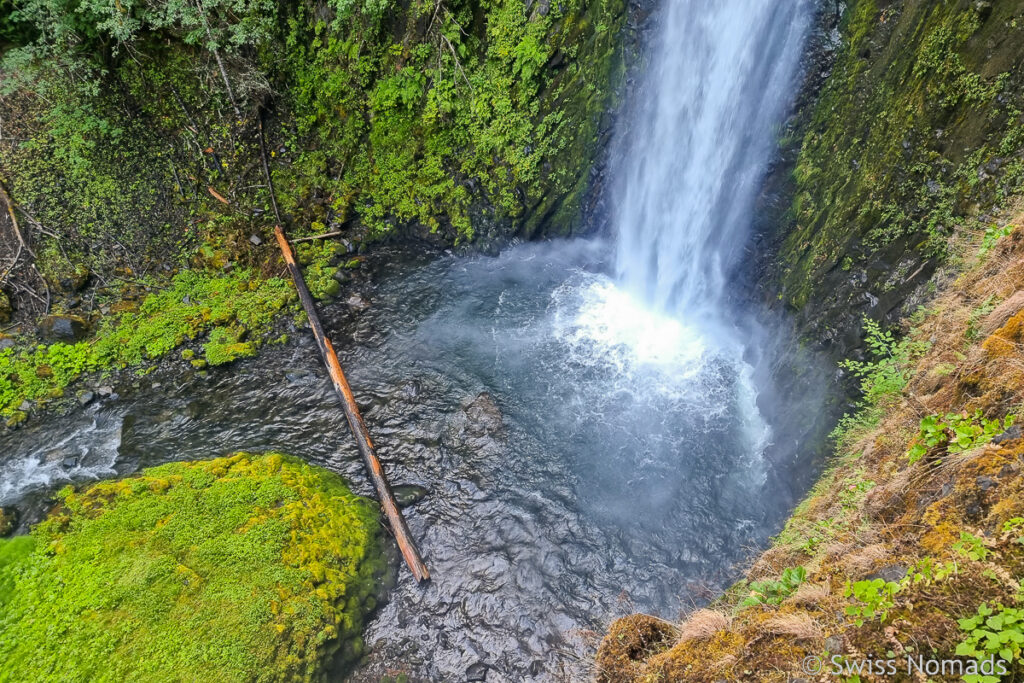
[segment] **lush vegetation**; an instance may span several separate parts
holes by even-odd
[[[304,243],[298,251],[313,295],[327,298],[340,292],[338,269],[360,264],[344,254],[403,229],[429,230],[448,242],[536,231],[543,220],[554,232],[573,230],[598,144],[598,127],[614,89],[625,0],[524,3],[520,0],[415,0],[400,6],[375,0],[268,2],[264,0],[141,0],[4,0],[0,30],[0,114],[6,141],[0,148],[0,183],[8,190],[34,252],[0,283],[0,319],[31,320],[20,310],[43,310],[45,301],[80,317],[95,317],[94,299],[141,299],[140,288],[151,293],[141,311],[92,324],[98,334],[89,344],[37,346],[26,335],[15,349],[0,353],[0,415],[11,417],[24,400],[47,401],[83,372],[142,363],[203,335],[200,363],[219,364],[253,353],[272,313],[284,307],[285,286],[273,277],[279,256],[268,240],[275,206],[262,164],[261,141],[278,204],[292,236],[343,230],[346,242]]]
[[[258,162],[258,109],[273,110],[266,129],[271,167],[283,209],[303,228],[315,221],[339,224],[356,217],[372,237],[412,223],[462,240],[493,224],[533,231],[542,216],[560,209],[569,229],[594,151],[599,120],[609,102],[624,0],[523,3],[519,0],[415,0],[400,7],[371,0],[336,0],[327,3],[208,0],[196,3],[174,0],[71,2],[64,0],[15,0],[1,40],[11,43],[3,55],[2,89],[10,96],[10,123],[23,141],[0,156],[17,202],[61,240],[49,244],[54,254],[101,265],[101,257],[125,261],[109,241],[112,231],[135,257],[134,267],[169,248],[195,246],[188,223],[220,211],[242,224],[271,209]],[[227,210],[211,198],[208,185],[231,202]]]
[[[361,627],[364,615],[375,606],[375,586],[385,571],[378,553],[378,523],[374,505],[353,495],[337,476],[278,453],[262,456],[239,454],[210,461],[167,464],[126,479],[96,484],[82,491],[62,490],[56,510],[28,536],[0,542],[0,656],[3,680],[211,680],[234,681],[309,680],[322,674],[337,651],[350,660],[362,654]]]
[[[94,338],[72,344],[60,342],[35,346],[0,350],[0,415],[15,418],[23,401],[45,401],[63,396],[65,387],[84,374],[116,367],[136,366],[158,359],[187,342],[198,339],[203,358],[195,358],[191,350],[187,354],[196,367],[224,364],[241,357],[252,356],[271,330],[274,316],[294,301],[294,291],[288,283],[278,278],[260,279],[244,269],[220,276],[186,270],[173,277],[169,287],[147,296],[137,311],[128,311],[106,318]]]

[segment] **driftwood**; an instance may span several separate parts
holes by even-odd
[[[430,575],[413,540],[374,450],[373,444],[351,390],[330,340],[326,337],[310,293],[295,259],[290,245],[279,224],[275,229],[275,235],[298,293],[301,302],[307,314],[314,335],[335,388],[342,400],[342,407],[371,479],[376,489],[383,509],[389,521],[401,553],[417,581],[429,580]]]

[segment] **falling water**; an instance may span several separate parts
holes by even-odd
[[[794,91],[793,83],[811,10],[802,0],[667,0],[640,100],[620,141],[623,161],[617,195],[617,278],[626,289],[653,308],[694,319],[718,315],[729,280],[747,238],[753,203],[775,143],[774,132]]]

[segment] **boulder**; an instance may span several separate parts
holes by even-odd
[[[371,306],[370,301],[359,293],[353,293],[346,301],[347,305],[353,310],[359,312],[366,310]]]
[[[80,341],[88,335],[88,325],[81,317],[70,315],[55,315],[46,316],[38,325],[38,333],[44,340],[72,343]]]
[[[504,427],[502,414],[493,396],[488,392],[482,392],[462,408],[468,421],[467,431],[476,436],[488,435],[500,437],[504,435]]]
[[[416,485],[397,485],[392,487],[392,491],[399,507],[404,508],[414,505],[427,496],[428,490],[424,487]]]

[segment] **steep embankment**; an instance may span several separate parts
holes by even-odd
[[[836,667],[856,666],[868,657],[892,660],[899,672],[907,672],[907,658],[982,660],[994,655],[1012,662],[1007,670],[1020,669],[1024,611],[1020,580],[1024,573],[1024,440],[1013,422],[1024,403],[1024,233],[1016,231],[1000,239],[990,236],[955,246],[958,262],[950,270],[966,269],[908,323],[912,326],[900,342],[877,330],[869,336],[875,359],[854,368],[862,375],[867,399],[859,414],[841,424],[835,460],[768,550],[726,595],[677,625],[640,614],[618,620],[605,638],[597,659],[601,680],[785,681],[816,672],[801,668],[807,656],[824,672],[858,673]],[[1001,616],[997,627],[970,620],[978,615]],[[932,680],[959,680],[959,676],[932,676]]]
[[[36,0],[4,0],[0,28],[0,117],[3,121],[0,160],[0,203],[7,204],[0,220],[0,412],[14,426],[42,404],[68,398],[67,386],[85,372],[150,362],[194,339],[199,347],[184,354],[193,365],[218,364],[255,353],[260,343],[279,334],[269,322],[290,303],[278,275],[279,256],[269,236],[278,208],[293,237],[335,231],[335,241],[303,244],[300,251],[314,295],[330,298],[360,265],[366,244],[411,233],[443,245],[474,240],[483,245],[513,237],[575,231],[593,162],[609,134],[606,116],[620,71],[627,0],[548,2],[497,0],[287,2],[123,3],[53,3]],[[36,330],[33,323],[45,312],[58,314]]]
[[[1017,208],[1024,174],[1024,35],[1024,2],[878,2],[857,0],[843,14],[839,55],[820,92],[795,118],[794,128],[801,141],[792,182],[793,209],[772,269],[779,300],[796,310],[807,344],[824,346],[836,354],[864,354],[842,366],[861,381],[864,400],[836,431],[836,454],[828,470],[768,550],[723,597],[677,624],[639,614],[616,621],[602,643],[597,674],[603,680],[786,680],[842,675],[868,681],[890,669],[907,678],[908,660],[960,659],[943,670],[925,668],[920,680],[960,680],[974,662],[990,660],[1020,674],[1024,614],[1020,580],[1024,570],[1024,441],[1013,423],[1024,404],[1021,321],[1024,311],[1024,238]],[[885,331],[902,317],[900,329]]]

